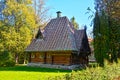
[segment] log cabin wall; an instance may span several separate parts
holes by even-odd
[[[88,64],[88,56],[86,55],[81,55],[86,53],[80,53],[79,55],[77,54],[72,54],[72,62],[73,66],[75,64]]]
[[[39,63],[37,62],[41,63],[44,63],[44,53],[39,54],[41,53],[31,53],[31,62],[34,63]]]
[[[31,62],[35,63],[39,63],[52,64],[65,65],[70,65],[71,63],[71,52],[42,52],[44,53],[39,52],[37,53],[32,53],[31,56]]]
[[[79,55],[75,54],[72,54],[72,62],[73,66],[75,64],[80,64],[80,59]]]
[[[46,52],[46,64],[52,64],[52,53],[48,52]]]
[[[80,55],[80,63],[83,64],[88,65],[89,60],[88,62],[88,57],[84,52],[83,54],[85,55]]]
[[[70,56],[66,55],[62,56],[64,55],[54,55],[53,58],[53,64],[68,65],[70,65]]]
[[[88,56],[85,55],[71,54],[71,52],[38,52],[36,53],[31,53],[31,62],[36,63],[51,64],[65,65],[69,65],[82,64],[88,64]]]
[[[67,51],[69,52],[56,52],[52,53],[52,62],[53,64],[64,65],[70,65],[71,63],[71,51]]]

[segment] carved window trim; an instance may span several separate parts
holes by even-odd
[[[51,55],[49,54],[48,53],[47,58],[51,58]]]
[[[35,58],[35,54],[32,53],[31,56],[31,58]]]
[[[39,57],[40,59],[44,59],[45,55],[44,57],[44,54],[40,54]]]

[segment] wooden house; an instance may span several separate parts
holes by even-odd
[[[86,29],[80,30],[75,30],[72,24],[68,19],[67,17],[60,17],[60,13],[58,11],[57,15],[58,14],[57,18],[53,19],[48,23],[43,32],[39,29],[37,34],[35,38],[36,39],[33,39],[29,46],[26,48],[26,52],[30,55],[29,58],[29,63],[44,64],[61,65],[71,65],[88,64],[88,56],[90,53],[90,49],[86,32]]]

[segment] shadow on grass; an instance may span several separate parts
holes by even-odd
[[[56,69],[46,68],[35,67],[21,66],[15,66],[13,67],[0,67],[0,71],[22,71],[35,72],[57,72],[55,73],[60,72],[65,72],[68,73],[73,71],[71,70]]]

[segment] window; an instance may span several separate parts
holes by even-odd
[[[47,58],[51,58],[51,55],[49,54],[48,53]]]
[[[31,54],[31,58],[35,58],[35,54]]]
[[[44,55],[42,54],[40,54],[39,57],[40,59],[44,59]]]

